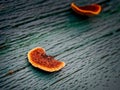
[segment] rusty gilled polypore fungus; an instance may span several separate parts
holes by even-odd
[[[55,59],[54,58],[54,57],[46,55],[45,49],[41,47],[37,47],[33,49],[28,52],[28,61],[35,67],[48,72],[53,72],[58,71],[64,67],[65,65],[65,63],[57,60]]]
[[[79,14],[87,16],[91,16],[98,15],[101,11],[101,6],[97,4],[93,4],[84,6],[78,6],[73,3],[71,3],[71,7],[73,10],[74,11]]]

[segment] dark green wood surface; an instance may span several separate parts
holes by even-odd
[[[120,0],[0,0],[0,90],[120,90]],[[28,62],[27,55],[28,51],[38,46],[42,47],[46,49],[46,53],[49,55],[55,56],[55,58],[65,62],[66,66],[61,70],[57,72],[52,73],[48,73],[41,70],[35,68]],[[70,6],[71,2],[75,2],[78,5],[85,5],[95,3],[99,3],[102,7],[102,12],[98,16],[90,17],[84,17],[77,15],[71,10]]]

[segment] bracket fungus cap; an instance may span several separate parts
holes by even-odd
[[[79,14],[87,16],[92,16],[97,15],[101,12],[101,8],[102,9],[100,5],[96,4],[94,4],[83,6],[78,6],[74,3],[71,3],[71,7],[73,10],[74,11]]]
[[[53,72],[58,71],[64,67],[65,65],[65,63],[61,61],[59,61],[53,58],[55,57],[47,55],[46,54],[45,49],[41,47],[37,47],[33,49],[28,52],[28,60],[32,65],[33,66],[42,70],[49,72]]]

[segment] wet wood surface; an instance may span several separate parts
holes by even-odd
[[[118,0],[58,0],[1,0],[0,3],[0,90],[120,90],[120,1]],[[66,66],[61,70],[57,72],[52,73],[48,73],[33,67],[28,61],[27,56],[28,51],[36,47],[41,47],[45,48],[47,54],[53,56],[57,59],[66,63]],[[90,17],[83,17],[75,14],[70,7],[70,3],[74,2],[78,5],[85,5],[95,3],[99,3],[102,7],[102,12],[98,16]]]

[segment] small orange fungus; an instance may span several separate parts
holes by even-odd
[[[45,49],[41,47],[37,47],[33,49],[28,52],[28,61],[35,67],[48,72],[52,72],[57,71],[61,69],[65,66],[65,63],[57,60],[53,58],[55,57],[47,55],[46,54]]]
[[[71,7],[73,10],[74,11],[79,14],[83,15],[88,16],[98,15],[101,11],[101,6],[97,4],[93,4],[84,6],[78,6],[73,3],[71,3]]]

